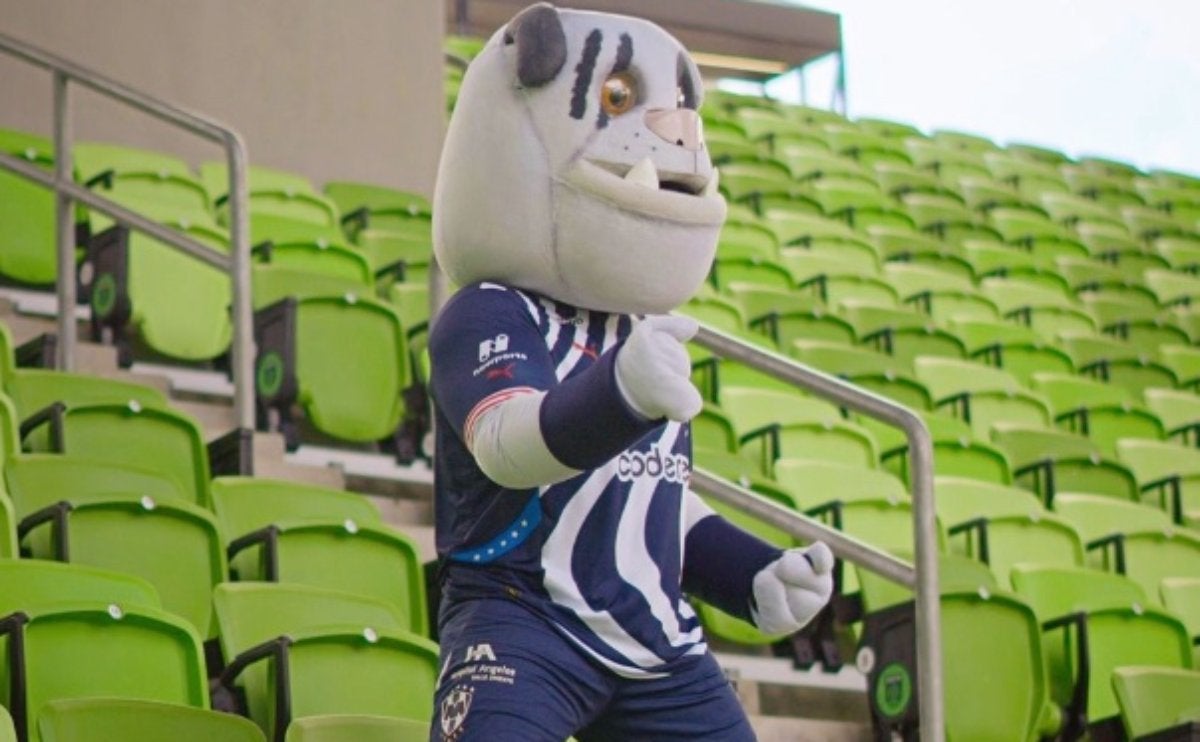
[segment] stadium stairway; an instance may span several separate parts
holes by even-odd
[[[872,739],[865,678],[849,665],[836,674],[794,669],[790,659],[770,656],[769,648],[756,649],[715,640],[712,646],[745,708],[761,742],[865,742]],[[255,475],[362,493],[378,508],[384,521],[413,540],[424,563],[435,559],[431,474],[423,463],[401,468],[388,456],[306,446],[288,453],[282,433],[253,432],[251,444]],[[166,395],[172,407],[195,418],[209,442],[233,429],[232,389],[217,372],[198,372],[179,367],[136,364],[130,369],[120,368],[115,347],[80,341],[76,351],[77,372],[147,386]],[[8,327],[17,346],[57,330],[53,310],[42,296],[31,302],[22,293],[0,288],[0,322]],[[86,320],[80,319],[80,337],[85,337]]]

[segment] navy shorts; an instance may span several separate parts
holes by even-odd
[[[451,607],[442,621],[440,639],[442,671],[436,695],[430,742],[560,742],[573,735],[579,742],[705,740],[716,742],[750,742],[756,738],[735,694],[711,654],[699,655],[665,678],[629,679],[619,677],[587,656],[582,649],[514,600],[485,598],[463,602]]]

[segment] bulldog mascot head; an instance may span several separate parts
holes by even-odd
[[[542,3],[526,9],[491,38],[464,78],[441,161],[434,204],[434,244],[439,264],[459,286],[486,279],[523,288],[581,308],[622,313],[663,313],[684,303],[702,284],[713,258],[725,210],[697,111],[704,93],[696,66],[679,42],[656,25],[636,18],[555,8]]]

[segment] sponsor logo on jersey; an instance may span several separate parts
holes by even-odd
[[[509,342],[509,335],[502,333],[493,338],[482,341],[479,345],[479,349],[478,358],[481,363],[488,361],[494,354],[504,353],[508,350]]]
[[[690,480],[691,464],[689,457],[680,453],[662,453],[656,443],[647,451],[626,451],[617,458],[617,476],[620,481],[630,482],[643,477],[662,479],[675,484],[685,484]]]

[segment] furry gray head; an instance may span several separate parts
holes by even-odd
[[[699,288],[710,268],[725,210],[696,111],[701,101],[702,85],[694,63],[678,41],[651,22],[624,16],[562,9],[539,3],[524,10],[492,37],[464,77],[442,155],[434,203],[434,238],[438,261],[457,284],[488,280],[519,286],[583,308],[630,313],[661,313],[679,306]]]

